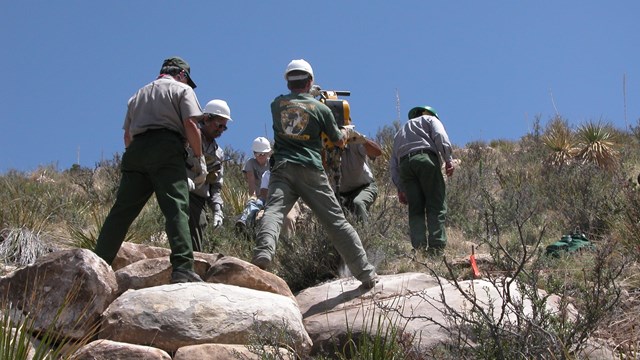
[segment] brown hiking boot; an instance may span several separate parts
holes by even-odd
[[[264,256],[258,256],[253,258],[251,262],[255,265],[261,269],[266,271],[269,267],[271,263],[271,260]]]
[[[380,280],[378,275],[376,274],[374,274],[370,279],[361,281],[362,282],[360,287],[367,290],[373,288]]]

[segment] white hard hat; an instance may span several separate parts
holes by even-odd
[[[230,113],[230,109],[227,103],[223,100],[215,99],[208,102],[205,107],[203,112],[206,113],[220,116],[232,121]]]
[[[287,75],[289,72],[297,70],[306,72],[306,73],[310,74],[312,79],[313,79],[314,76],[313,71],[311,66],[308,62],[303,59],[295,59],[297,60],[292,60],[287,66],[286,70],[285,71],[285,79],[288,80],[301,80],[305,78],[288,78]]]
[[[255,139],[254,140],[252,146],[252,151],[256,153],[263,153],[270,152],[271,150],[271,146],[269,140],[263,137],[259,137]]]

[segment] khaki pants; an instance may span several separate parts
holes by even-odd
[[[297,201],[292,208],[287,214],[283,222],[283,227],[280,236],[286,239],[295,236],[296,228],[296,224],[297,220],[301,213],[301,207]],[[264,210],[260,210],[256,216],[256,223],[258,223],[262,218],[264,214]]]
[[[275,163],[271,171],[268,198],[263,218],[259,225],[254,253],[254,259],[265,258],[272,260],[275,254],[277,242],[285,215],[289,213],[299,198],[310,208],[326,231],[331,243],[337,250],[352,274],[360,281],[368,281],[375,276],[375,267],[368,262],[367,256],[357,232],[346,220],[342,210],[331,187],[324,171],[284,161]]]

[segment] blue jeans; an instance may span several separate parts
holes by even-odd
[[[256,216],[259,211],[263,209],[263,205],[262,200],[258,199],[250,199],[246,204],[244,209],[240,216],[238,217],[237,222],[240,222],[250,228],[255,227],[255,222]]]
[[[298,164],[284,161],[276,163],[271,170],[268,199],[263,217],[259,225],[254,253],[254,258],[265,257],[271,260],[275,254],[277,242],[285,215],[289,213],[295,202],[301,197],[305,203],[313,212],[321,224],[326,230],[330,241],[336,249],[353,275],[360,281],[369,281],[375,274],[375,267],[369,263],[360,239],[356,231],[346,220],[343,212],[328,181],[325,172],[314,168],[308,168]]]

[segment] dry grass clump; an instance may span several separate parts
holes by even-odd
[[[621,354],[626,354],[631,358],[638,358],[640,355],[640,327],[637,316],[632,315],[640,312],[640,264],[636,261],[628,264],[620,283],[623,290],[619,306],[610,316],[605,326],[601,326],[595,331],[595,335],[599,338],[606,339],[608,344]]]

